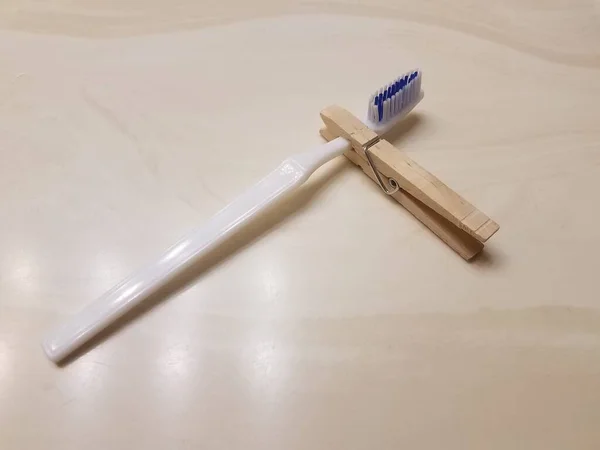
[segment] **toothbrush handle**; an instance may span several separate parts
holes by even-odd
[[[49,358],[55,362],[59,362],[126,313],[141,303],[201,257],[216,247],[243,225],[284,195],[300,185],[309,177],[316,168],[343,152],[349,144],[343,139],[336,139],[311,151],[300,154],[283,162],[280,166],[214,216],[205,224],[177,243],[163,254],[157,261],[134,274],[114,287],[47,336],[41,345]]]
[[[114,287],[74,316],[61,327],[52,332],[43,342],[43,347],[48,357],[57,363],[143,301],[171,280],[200,257],[209,252],[237,230],[241,225],[250,220],[284,194],[303,182],[301,169],[288,160],[214,216],[205,224],[167,250],[158,260],[129,277]]]

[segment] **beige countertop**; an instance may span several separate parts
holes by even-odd
[[[100,0],[36,2],[7,0],[0,5],[0,446],[3,450],[160,449],[600,449],[600,300],[597,262],[600,245],[600,2],[583,0],[468,1],[376,2],[235,0],[208,5],[190,0]],[[194,272],[68,363],[58,368],[47,360],[39,345],[44,334],[204,221],[291,154],[319,143],[320,108],[335,102],[361,114],[372,90],[415,65],[423,69],[425,96],[395,144],[502,225],[477,261],[466,263],[398,205],[388,200],[368,178],[342,157],[322,167],[288,203],[267,215]],[[353,56],[371,54],[373,65],[357,65]]]

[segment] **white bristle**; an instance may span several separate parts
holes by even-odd
[[[377,90],[371,97],[368,109],[368,119],[374,123],[378,123],[382,124],[403,113],[407,109],[414,107],[414,103],[420,99],[421,95],[421,72],[417,69],[404,74]],[[380,120],[378,106],[374,103],[378,97],[385,94],[405,77],[409,77],[416,72],[416,76],[400,89],[384,101],[382,105],[382,114]]]

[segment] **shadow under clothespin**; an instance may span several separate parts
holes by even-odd
[[[320,113],[325,126],[319,132],[328,141],[341,136],[350,141],[353,147],[344,154],[348,159],[358,166],[373,180],[378,184],[383,192],[392,197],[463,258],[469,261],[482,251],[485,242],[499,229],[499,225],[411,159],[403,152],[381,137],[349,112],[338,106],[330,106]]]

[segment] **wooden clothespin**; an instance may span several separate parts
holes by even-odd
[[[352,142],[352,149],[346,152],[345,156],[357,165],[389,195],[397,201],[455,251],[466,260],[470,260],[482,250],[486,241],[499,229],[499,225],[411,159],[403,152],[381,137],[349,112],[338,106],[330,106],[321,111],[321,117],[326,127],[320,130],[322,136],[328,141],[341,136]]]

